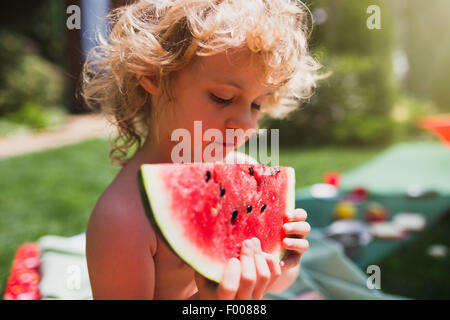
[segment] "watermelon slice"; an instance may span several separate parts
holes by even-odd
[[[258,237],[263,251],[272,254],[281,259],[283,255],[282,240],[285,235],[282,227],[288,210],[295,209],[295,176],[294,169],[289,167],[270,167],[258,164],[195,163],[142,165],[138,173],[140,191],[147,214],[155,228],[176,254],[194,269],[207,278],[220,283],[227,262],[233,257],[239,258],[243,240]]]

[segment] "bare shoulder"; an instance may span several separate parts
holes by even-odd
[[[113,184],[108,187],[98,200],[91,214],[86,233],[86,251],[89,275],[94,299],[152,299],[154,292],[154,272],[155,268],[153,258],[156,251],[156,235],[147,218],[137,191],[125,185]]]
[[[109,234],[113,234],[117,237],[124,237],[130,241],[134,239],[145,242],[155,253],[153,246],[156,245],[156,235],[146,215],[137,190],[131,190],[125,186],[121,187],[110,186],[101,196],[93,209],[89,222],[88,229],[91,227],[98,231],[104,230]],[[95,234],[89,234],[95,237]]]

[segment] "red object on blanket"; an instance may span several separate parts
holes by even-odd
[[[443,114],[439,115],[424,117],[420,118],[418,122],[418,126],[422,129],[426,130],[434,134],[439,137],[442,143],[450,148],[450,114]]]
[[[23,243],[17,250],[12,264],[10,276],[7,283],[7,287],[4,296],[4,300],[40,300],[40,293],[39,289],[40,273],[39,246],[35,243]]]
[[[334,172],[330,171],[325,173],[323,178],[324,182],[324,183],[333,185],[334,186],[337,188],[339,188],[340,180],[341,176],[340,172]]]

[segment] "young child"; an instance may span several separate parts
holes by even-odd
[[[280,263],[272,256],[262,251],[257,238],[244,241],[240,259],[230,259],[219,286],[211,286],[209,282],[178,258],[154,231],[145,214],[138,189],[136,172],[143,163],[172,162],[171,152],[178,141],[172,141],[171,134],[177,128],[185,128],[194,136],[194,121],[201,121],[203,130],[214,128],[225,134],[226,129],[256,129],[260,118],[265,114],[280,118],[294,109],[302,99],[309,97],[318,77],[319,64],[309,55],[307,44],[306,7],[300,2],[292,0],[141,0],[111,12],[113,27],[108,41],[103,40],[94,50],[83,71],[83,95],[88,105],[97,106],[117,125],[118,137],[114,140],[110,158],[122,166],[121,171],[100,197],[91,215],[87,229],[87,258],[90,280],[94,299],[263,299],[267,292],[279,292],[288,288],[298,276],[301,256],[308,248],[306,237],[310,230],[304,209],[287,212],[288,222],[283,226],[288,236],[282,243],[289,252]],[[226,144],[224,140],[219,142],[226,156],[246,140]],[[128,152],[135,144],[137,150],[127,159]],[[211,141],[203,141],[200,148],[205,148]]]

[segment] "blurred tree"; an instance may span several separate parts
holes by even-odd
[[[32,40],[36,51],[50,61],[63,67],[67,67],[66,54],[66,44],[65,7],[63,1],[45,0],[35,0],[24,3],[19,1],[4,1],[0,2],[0,29],[23,35]]]
[[[315,25],[313,35],[311,42],[313,47],[317,45],[325,47],[329,50],[330,54],[337,55],[353,54],[364,55],[379,55],[390,58],[391,51],[393,44],[392,15],[391,9],[387,0],[379,0],[375,1],[371,0],[312,0],[309,5],[315,14],[319,10],[325,10],[327,18],[323,23]],[[375,4],[380,7],[381,30],[367,28],[367,21],[370,15],[367,11],[368,7]]]
[[[73,113],[82,113],[88,111],[84,103],[77,90],[79,90],[80,78],[82,70],[83,58],[81,39],[81,30],[75,28],[69,31],[65,25],[68,43],[66,51],[68,59],[68,69],[67,67],[70,89],[69,106],[70,106],[69,110]],[[81,0],[65,0],[65,6],[68,8],[73,5],[77,6],[81,8]]]
[[[17,56],[7,56],[3,55],[2,66],[13,65],[21,65],[24,58],[27,54],[30,55],[30,59],[36,59],[43,62],[38,65],[48,65],[48,68],[57,73],[53,78],[61,78],[61,74],[64,70],[68,70],[69,62],[67,53],[66,14],[66,9],[64,1],[44,0],[37,0],[24,3],[19,1],[6,1],[0,2],[0,28],[8,34],[17,36],[19,41],[24,47]],[[69,109],[71,105],[70,98],[71,92],[68,87],[64,87],[57,85],[63,100],[62,105]],[[8,74],[2,73],[4,79],[2,89],[8,88],[4,86],[7,80]],[[42,99],[36,96],[36,100],[42,108],[48,107],[44,104],[41,104]],[[9,47],[12,41],[3,44],[6,49],[16,50],[12,47]],[[60,68],[51,67],[47,62],[57,65]],[[4,112],[7,106],[2,104],[1,108]],[[20,96],[12,92],[8,96]],[[11,87],[12,83],[10,82],[9,89],[17,88],[17,86]],[[33,100],[32,96],[28,94],[27,98]],[[15,99],[7,99],[9,104]],[[18,111],[21,106],[14,106]],[[38,77],[35,82],[43,80]],[[29,84],[34,80],[30,79]],[[21,62],[16,60],[21,58]],[[68,71],[64,74],[68,76]],[[47,100],[53,100],[53,97]],[[60,105],[61,101],[57,103]]]
[[[43,128],[52,124],[47,111],[54,110],[59,114],[63,102],[64,88],[65,86],[63,74],[60,68],[44,59],[40,56],[31,52],[28,48],[29,39],[20,35],[1,30],[0,33],[0,119],[19,124],[24,124],[31,128]]]
[[[280,128],[280,142],[287,145],[296,144],[310,145],[319,144],[381,144],[389,142],[393,131],[393,123],[389,116],[395,96],[395,83],[393,77],[391,60],[393,44],[392,19],[390,7],[386,0],[375,1],[380,9],[381,29],[369,29],[366,22],[370,16],[366,9],[375,2],[368,0],[315,0],[306,3],[313,13],[315,24],[310,43],[311,48],[318,61],[324,65],[323,72],[330,70],[334,73],[326,80],[320,81],[313,97],[286,119],[282,120],[265,119],[261,124],[270,128]]]
[[[450,1],[446,0],[435,0],[431,1],[413,0],[396,0],[392,3],[397,18],[396,22],[399,30],[398,37],[399,44],[405,51],[407,55],[409,64],[409,71],[406,79],[405,88],[420,97],[426,99],[432,99],[440,111],[446,112],[450,111],[450,94],[448,90],[447,85],[450,81]]]

